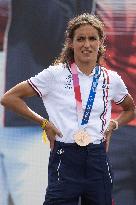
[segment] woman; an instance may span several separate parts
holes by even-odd
[[[27,81],[18,84],[7,92],[5,94],[1,100],[1,104],[23,116],[38,123],[45,130],[51,146],[51,153],[49,161],[48,184],[44,205],[78,205],[79,196],[81,196],[82,205],[112,205],[112,178],[106,153],[108,150],[110,138],[113,130],[117,129],[118,127],[127,123],[134,118],[134,112],[135,106],[132,98],[128,92],[126,87],[120,76],[116,72],[108,70],[100,65],[105,50],[104,45],[104,28],[103,23],[95,16],[86,13],[76,17],[69,22],[66,33],[65,43],[59,58],[55,61],[54,65],[44,70],[36,76],[31,78]],[[23,97],[31,97],[38,94],[41,97],[48,113],[49,117],[49,121],[40,116],[29,108],[23,100]],[[121,106],[123,110],[117,119],[111,119],[111,101],[113,101]],[[106,143],[106,151],[105,146],[104,140]]]

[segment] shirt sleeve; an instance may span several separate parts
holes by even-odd
[[[128,91],[126,86],[120,75],[117,74],[117,72],[112,71],[112,77],[113,93],[113,99],[116,104],[120,104],[122,101],[123,103],[123,101],[128,94]]]
[[[33,77],[32,76],[29,80],[28,78],[28,82],[32,87],[38,94],[41,97],[45,96],[51,91],[53,82],[53,75],[51,71],[51,65],[49,68],[45,69],[41,72]]]

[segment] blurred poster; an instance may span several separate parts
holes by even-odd
[[[0,51],[2,51],[4,46],[4,43],[3,45],[6,29],[8,20],[10,9],[9,10],[10,4],[9,5],[10,1],[11,0],[0,0]]]
[[[136,12],[135,14],[136,8],[136,2],[133,0],[127,1],[129,0],[119,0],[121,1],[113,0],[104,0],[100,1],[97,1],[96,8],[96,14],[105,22],[107,36],[106,41],[107,46],[106,59],[106,63],[109,68],[118,72],[118,73],[122,78],[127,86],[130,93],[133,97],[136,104],[136,48]],[[114,117],[116,116],[120,108],[119,107],[114,105],[113,108],[113,113]],[[132,125],[136,125],[136,120],[133,120],[130,124]]]
[[[4,157],[0,152],[0,205],[8,205],[8,199],[9,193],[7,181],[7,178],[5,170],[4,161]]]
[[[95,1],[96,4],[91,5],[91,0],[82,1],[64,0],[52,0],[48,1],[38,0],[12,0],[11,8],[12,18],[10,21],[9,33],[7,29],[8,17],[10,16],[9,7],[10,0],[0,0],[0,49],[2,53],[4,48],[3,42],[5,37],[8,38],[7,46],[6,73],[4,68],[0,74],[1,77],[5,71],[6,75],[5,89],[8,89],[20,81],[24,80],[40,71],[48,66],[59,53],[63,43],[63,34],[65,30],[67,21],[79,11],[80,12],[92,10],[105,22],[107,35],[106,41],[107,43],[106,64],[108,68],[117,71],[121,76],[125,82],[136,103],[136,60],[135,56],[136,46],[136,27],[135,20],[136,2],[131,0],[130,1],[124,0],[107,0]],[[41,141],[41,129],[36,127],[25,127],[25,125],[31,125],[28,120],[25,120],[12,112],[6,110],[5,115],[5,126],[11,126],[0,129],[0,205],[38,205],[43,203],[47,181],[47,169],[49,150],[49,146],[45,146]],[[111,157],[115,173],[115,198],[119,205],[134,205],[136,200],[136,184],[135,180],[136,176],[135,133],[136,127],[128,126],[124,126],[114,133],[111,149]],[[37,99],[28,102],[31,108],[38,112],[39,114],[46,115],[41,100],[37,96]],[[113,114],[114,116],[118,114],[118,108],[114,105]],[[0,78],[0,88],[3,83],[2,78]],[[136,125],[135,120],[130,125]],[[24,126],[18,128],[15,126]]]

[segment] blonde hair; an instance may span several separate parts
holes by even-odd
[[[98,32],[99,37],[102,42],[98,52],[97,61],[98,62],[95,62],[100,64],[100,62],[105,52],[104,40],[105,36],[104,31],[104,25],[100,19],[97,16],[89,14],[90,13],[85,13],[75,17],[75,18],[69,21],[65,34],[65,40],[64,45],[60,54],[58,58],[54,61],[54,65],[58,64],[59,63],[64,63],[74,61],[74,53],[73,49],[69,47],[68,40],[69,39],[73,41],[74,34],[76,29],[80,27],[82,25],[88,24],[94,27]]]

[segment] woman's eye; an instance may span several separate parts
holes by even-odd
[[[93,36],[92,36],[88,37],[89,42],[90,41],[94,41],[97,40],[97,37]],[[77,41],[81,42],[85,40],[86,39],[88,38],[84,37],[80,36],[82,37],[77,38]]]
[[[78,39],[77,37],[77,41],[82,41],[86,38],[83,37],[79,37]]]
[[[97,40],[97,38],[95,37],[90,37],[89,39],[92,41]]]

